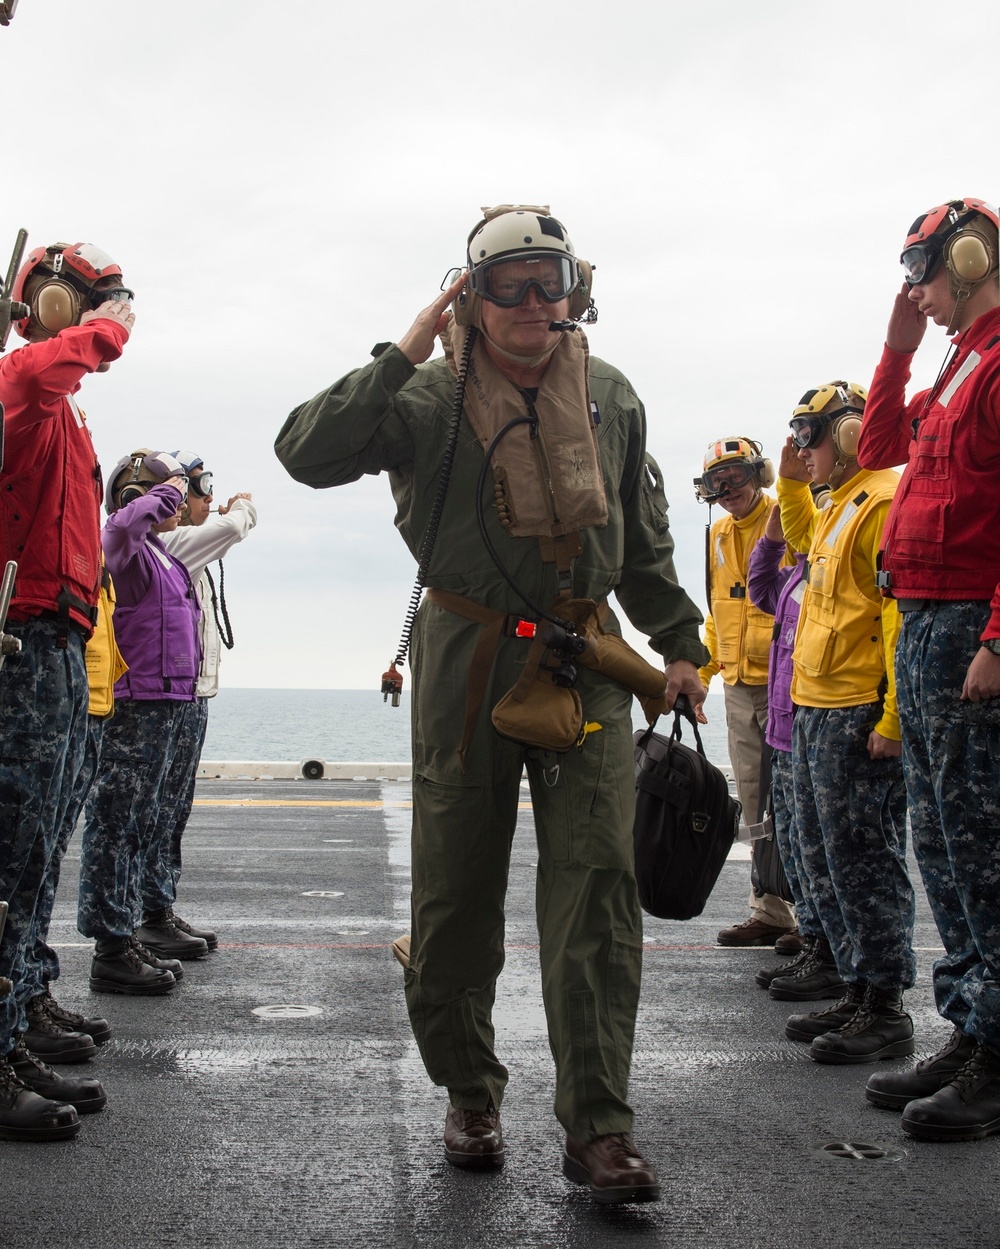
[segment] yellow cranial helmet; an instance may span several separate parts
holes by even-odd
[[[850,459],[856,455],[861,428],[861,419],[867,397],[867,390],[859,384],[838,380],[806,392],[794,410],[792,419],[789,423],[796,446],[803,448],[818,444],[829,427],[839,458]]]
[[[763,458],[761,444],[745,436],[728,436],[709,444],[704,457],[702,477],[694,479],[696,497],[701,501],[711,503],[752,482],[759,488],[765,488],[774,482],[774,472],[770,460]]]

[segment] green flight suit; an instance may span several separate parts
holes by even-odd
[[[519,677],[529,642],[505,637],[499,646],[462,770],[458,752],[479,625],[425,600],[417,615],[412,642],[413,809],[411,966],[405,977],[410,1020],[428,1073],[459,1108],[500,1107],[508,1072],[494,1054],[491,1010],[504,956],[504,903],[522,768],[527,767],[538,843],[536,910],[540,937],[543,996],[557,1075],[555,1111],[564,1128],[580,1140],[632,1129],[627,1087],[640,981],[642,926],[632,867],[633,781],[631,695],[618,683],[582,667],[577,685],[586,721],[601,725],[565,754],[533,749],[501,737],[490,723],[491,708]],[[276,440],[276,453],[293,478],[320,489],[388,470],[397,508],[396,525],[415,557],[424,536],[440,473],[456,382],[441,358],[415,368],[394,345],[373,360],[292,412]],[[705,663],[700,613],[675,580],[666,506],[655,467],[645,454],[645,410],[624,376],[591,356],[588,385],[599,412],[598,439],[609,517],[607,526],[585,529],[573,572],[572,596],[600,600],[612,592],[663,659]],[[487,555],[476,521],[475,493],[484,451],[464,418],[427,583],[501,612],[529,613]],[[543,563],[535,539],[510,537],[487,498],[486,525],[505,568],[529,597],[548,607],[557,595],[555,566]],[[603,627],[619,630],[612,613]]]

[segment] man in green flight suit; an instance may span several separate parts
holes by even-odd
[[[586,622],[580,632],[618,643],[618,625],[606,602],[611,591],[662,662],[659,707],[668,709],[685,693],[702,720],[700,613],[676,581],[660,472],[647,454],[645,409],[622,373],[590,355],[578,321],[594,321],[590,265],[577,258],[564,227],[543,207],[505,205],[488,210],[469,236],[467,269],[423,311],[398,343],[379,345],[370,361],[292,412],[276,440],[276,453],[293,478],[320,489],[388,471],[400,532],[424,570],[428,590],[413,627],[412,949],[404,983],[411,1022],[429,1077],[450,1092],[444,1138],[446,1159],[456,1166],[487,1169],[504,1165],[499,1111],[508,1074],[494,1052],[492,1006],[504,956],[504,903],[522,770],[527,768],[538,842],[536,902],[544,1003],[556,1072],[555,1114],[566,1132],[563,1172],[605,1204],[657,1200],[658,1177],[631,1140],[633,1113],[626,1099],[640,981],[642,927],[632,862],[634,794],[630,689],[573,653],[573,627],[565,646],[552,622]],[[452,421],[459,435],[438,525],[430,523]],[[430,361],[438,337],[446,355]]]

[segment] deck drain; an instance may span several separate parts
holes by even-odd
[[[344,891],[313,890],[303,892],[302,896],[309,897],[339,898],[344,896]]]
[[[852,1142],[837,1140],[812,1147],[810,1151],[816,1157],[869,1161],[898,1161],[906,1156],[905,1151],[897,1148],[890,1148],[867,1142]]]
[[[323,1012],[321,1008],[317,1006],[294,1004],[280,1004],[282,1005],[261,1006],[253,1009],[252,1013],[260,1018],[271,1019],[295,1019],[320,1016]]]

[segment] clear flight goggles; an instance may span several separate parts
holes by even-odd
[[[903,268],[905,282],[910,287],[927,283],[932,279],[938,268],[942,259],[943,243],[941,236],[930,236],[927,241],[912,246],[904,250],[900,257],[900,262]]]
[[[701,478],[702,492],[705,498],[717,499],[729,492],[741,489],[755,480],[755,469],[744,461],[733,461],[706,469]]]
[[[213,473],[210,471],[203,471],[199,474],[190,476],[188,482],[190,493],[198,497],[203,498],[211,496],[213,492]]]
[[[124,286],[110,286],[102,289],[92,288],[86,292],[85,299],[91,310],[95,310],[106,302],[126,302],[131,303],[134,298],[134,291]]]
[[[545,302],[555,303],[569,296],[579,283],[580,275],[575,259],[547,252],[532,256],[520,256],[487,262],[471,270],[469,277],[469,286],[474,293],[501,307],[515,307],[521,303],[532,287]]]
[[[829,417],[822,415],[795,417],[789,423],[793,442],[800,450],[817,445],[822,441],[824,431],[829,421]]]

